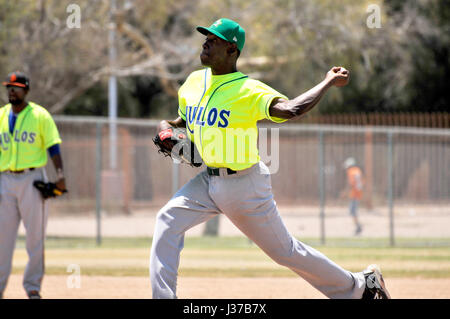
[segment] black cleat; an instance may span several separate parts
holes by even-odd
[[[34,290],[30,291],[27,294],[29,299],[41,299],[41,297],[38,291]]]
[[[373,264],[369,266],[363,271],[365,278],[366,283],[366,287],[362,297],[362,299],[392,299],[386,287],[382,276],[381,271],[378,265]]]

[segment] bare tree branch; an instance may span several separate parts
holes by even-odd
[[[129,24],[123,21],[123,15],[118,14],[117,17],[117,27],[118,31],[129,37],[141,46],[146,54],[149,59],[156,54],[144,35],[138,30]],[[174,86],[173,82],[170,80],[165,67],[164,66],[164,60],[159,58],[159,64],[155,65],[159,75],[161,83],[165,92],[172,96],[177,96],[178,88]],[[139,68],[135,64],[134,69]]]
[[[69,102],[83,93],[94,85],[99,82],[102,76],[103,76],[105,72],[104,68],[100,70],[92,73],[84,78],[79,84],[79,85],[75,87],[63,96],[61,98],[58,102],[49,107],[48,110],[53,113],[60,113]]]

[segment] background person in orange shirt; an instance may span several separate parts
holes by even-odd
[[[362,226],[358,218],[358,213],[359,203],[362,197],[364,181],[363,174],[360,168],[356,164],[356,160],[352,157],[348,157],[345,161],[343,165],[346,170],[347,175],[348,191],[348,195],[350,200],[349,209],[350,214],[353,218],[356,229],[355,230],[355,235],[359,235],[362,230]]]

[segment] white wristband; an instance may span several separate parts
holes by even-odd
[[[57,170],[57,178],[60,179],[64,179],[64,174],[62,169],[60,168],[58,169]]]

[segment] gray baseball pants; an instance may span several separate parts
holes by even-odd
[[[47,181],[44,169],[41,168],[19,174],[6,173],[4,172],[0,173],[0,286],[0,295],[5,290],[12,265],[12,259],[16,241],[20,221],[22,219],[26,233],[26,248],[29,259],[24,273],[23,286],[26,292],[34,290],[40,291],[42,279],[44,274],[44,251],[45,231],[47,220],[47,213],[46,204],[38,190],[33,185],[34,180],[42,180]]]
[[[290,235],[281,218],[272,194],[270,173],[266,165],[261,162],[248,169],[232,175],[214,176],[208,175],[206,171],[200,173],[181,188],[159,212],[157,216],[150,257],[150,275],[153,298],[177,298],[176,294],[177,278],[180,254],[184,244],[184,235],[187,230],[221,213],[228,217],[231,222],[278,264],[288,267],[329,298],[361,298],[365,288],[365,281],[363,273],[352,273],[343,269],[321,253],[296,239]]]

